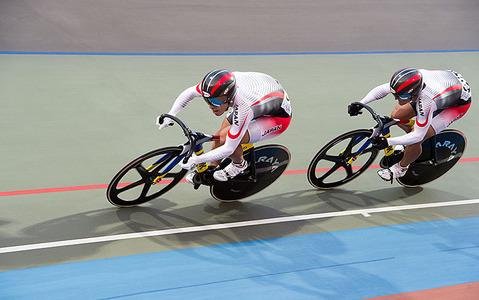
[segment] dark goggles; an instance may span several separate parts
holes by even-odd
[[[394,96],[396,100],[408,100],[412,99],[415,95],[411,94],[404,94],[400,95],[395,93],[393,93],[393,97]]]
[[[211,106],[216,107],[218,107],[228,102],[226,101],[221,101],[217,98],[209,97],[203,97],[206,103]]]

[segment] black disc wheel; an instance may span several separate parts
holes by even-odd
[[[364,172],[371,165],[378,154],[378,149],[369,145],[366,147],[356,159],[351,159],[368,139],[371,135],[373,131],[366,129],[361,129],[348,132],[337,137],[324,146],[315,156],[312,160],[307,171],[308,180],[311,185],[319,189],[328,189],[340,186],[354,179]]]
[[[107,189],[107,198],[111,204],[120,207],[130,207],[144,203],[154,199],[165,193],[175,186],[184,176],[187,171],[181,168],[179,164],[182,147],[166,147],[149,152],[139,157],[127,165],[114,176]],[[162,176],[163,172],[167,174]]]
[[[250,166],[246,170],[245,174],[239,175],[228,181],[224,182],[215,181],[210,190],[212,197],[221,202],[233,202],[253,195],[271,185],[285,171],[289,164],[291,156],[290,152],[286,147],[279,145],[266,145],[255,148],[254,154],[255,160],[255,175],[253,175],[250,162],[251,158],[249,154],[244,156]]]
[[[452,129],[446,129],[438,134],[429,138],[422,143],[422,152],[420,156],[415,162],[411,163],[405,176],[398,178],[397,181],[404,186],[409,187],[415,187],[429,183],[444,175],[447,172],[459,161],[465,150],[467,143],[465,135],[460,131]]]

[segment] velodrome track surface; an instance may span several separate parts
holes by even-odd
[[[469,143],[463,158],[448,175],[419,189],[408,189],[381,181],[373,168],[351,183],[331,191],[317,191],[309,185],[304,172],[318,148],[344,131],[372,126],[370,117],[349,118],[346,106],[389,78],[392,72],[404,66],[457,70],[465,76],[475,93],[479,76],[478,2],[474,1],[425,1],[413,7],[415,1],[385,4],[367,1],[303,2],[274,1],[214,2],[200,5],[195,2],[106,1],[93,5],[80,2],[38,1],[0,2],[0,89],[2,93],[1,126],[2,145],[0,187],[0,298],[83,298],[241,299],[357,299],[397,294],[412,300],[439,295],[453,299],[471,299],[478,294],[479,268],[479,212],[477,112],[474,103],[467,115],[453,126],[466,134]],[[154,148],[183,143],[178,127],[159,132],[154,124],[157,115],[167,111],[175,97],[185,88],[198,82],[207,71],[219,67],[235,70],[254,70],[271,74],[281,82],[292,99],[294,119],[286,133],[271,142],[286,145],[293,154],[287,173],[268,189],[239,203],[226,204],[213,201],[205,187],[197,191],[184,182],[162,197],[138,208],[116,209],[105,198],[105,185],[125,163]],[[213,117],[200,98],[178,115],[193,129],[213,133],[222,119]],[[377,112],[388,113],[395,103],[389,98],[373,104]],[[402,24],[410,24],[398,35]]]

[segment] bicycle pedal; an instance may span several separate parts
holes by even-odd
[[[377,173],[381,179],[387,182],[391,182],[389,183],[393,184],[394,177],[392,171],[386,168],[384,169],[383,170],[387,170],[389,173],[390,178],[388,179],[387,179],[382,176],[381,177],[381,172],[382,170],[379,170]]]
[[[402,160],[404,153],[404,152],[399,151],[395,151],[392,155],[388,156],[385,156],[381,159],[379,164],[381,168],[387,169],[388,168]]]

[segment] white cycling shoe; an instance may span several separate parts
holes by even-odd
[[[381,169],[377,172],[380,177],[384,180],[387,181],[391,181],[394,179],[401,177],[405,175],[408,169],[408,167],[401,167],[398,162],[388,169]]]
[[[213,176],[215,180],[224,182],[229,180],[240,174],[244,173],[247,167],[247,163],[244,159],[240,164],[237,164],[232,162],[223,169],[213,172]]]
[[[196,184],[194,180],[194,177],[198,174],[197,171],[194,171],[190,173],[185,177],[185,180],[189,183],[194,185]]]

